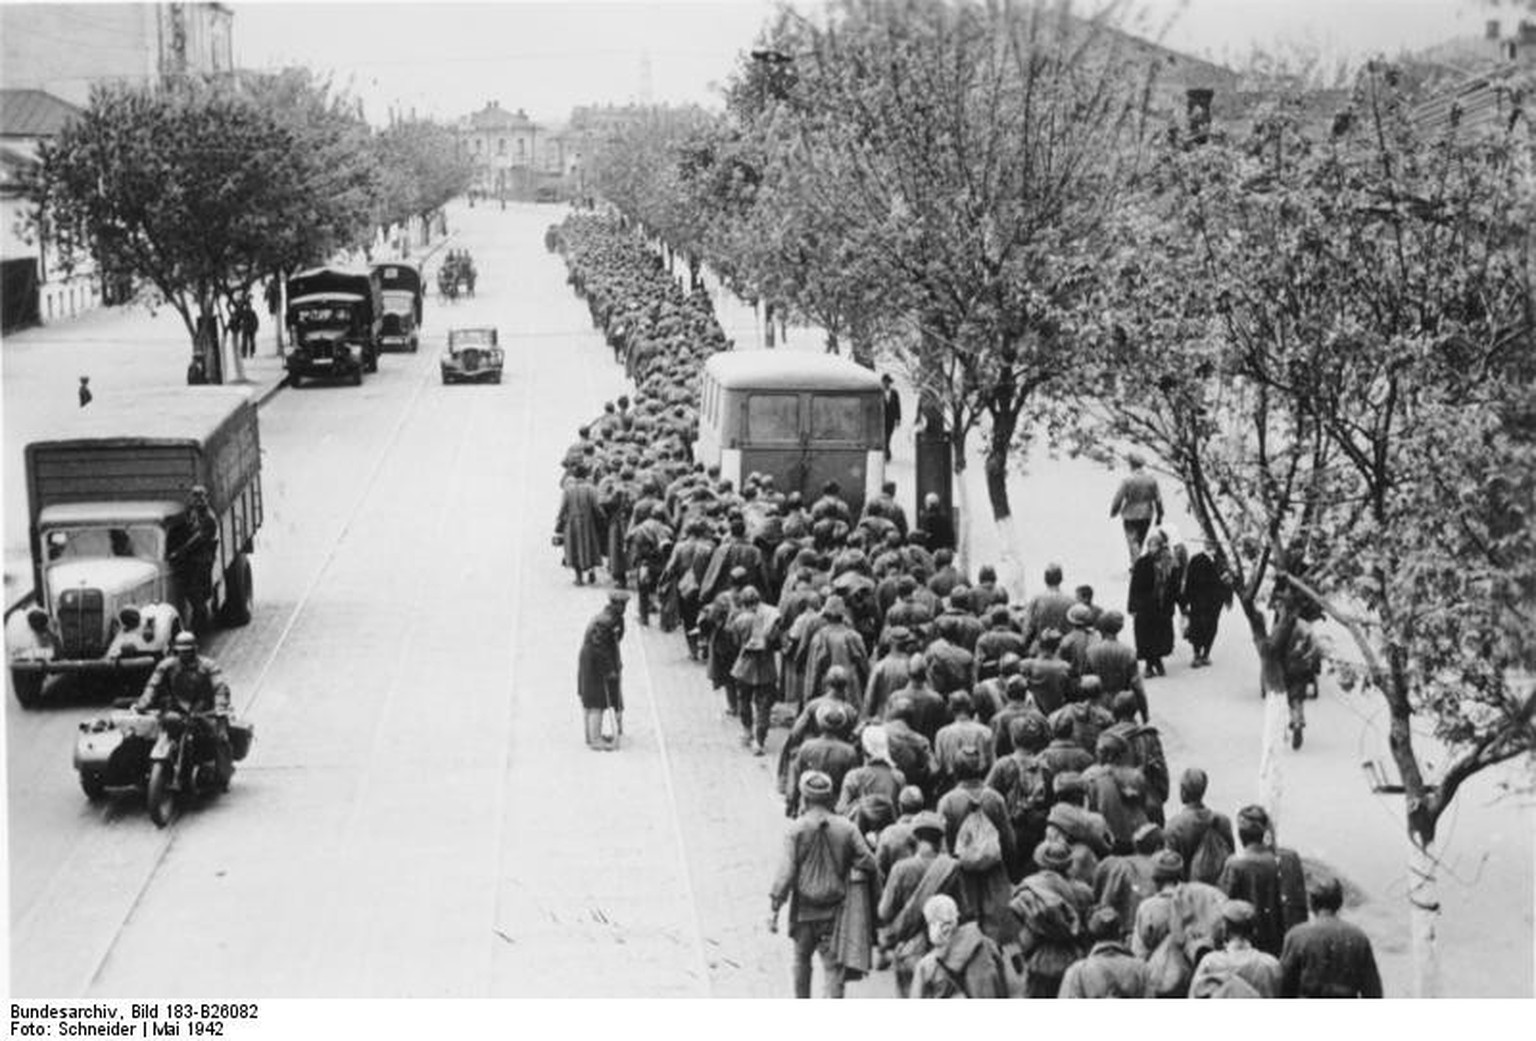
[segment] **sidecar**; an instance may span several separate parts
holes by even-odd
[[[90,800],[97,801],[105,797],[109,789],[142,787],[147,781],[151,751],[161,730],[157,716],[136,713],[126,708],[118,708],[107,714],[80,723],[73,759],[83,791]]]

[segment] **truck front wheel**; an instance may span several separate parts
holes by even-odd
[[[248,624],[252,618],[253,590],[252,576],[249,558],[244,554],[238,554],[226,574],[225,597],[223,608],[223,621],[226,626],[242,626]]]
[[[12,669],[11,674],[12,685],[18,702],[24,708],[33,708],[39,703],[46,676],[40,672]]]

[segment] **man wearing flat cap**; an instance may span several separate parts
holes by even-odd
[[[1140,553],[1148,531],[1153,523],[1161,525],[1164,513],[1156,478],[1145,470],[1145,459],[1139,452],[1130,452],[1127,457],[1131,473],[1123,479],[1111,503],[1110,517],[1122,517],[1130,560],[1134,562]]]
[[[789,932],[794,944],[794,990],[796,998],[810,998],[813,953],[820,953],[826,998],[843,998],[844,972],[833,944],[835,927],[848,891],[849,874],[855,870],[873,874],[877,867],[872,853],[854,823],[832,812],[836,792],[828,775],[810,770],[800,777],[799,789],[803,807],[801,815],[789,826],[770,893],[769,931],[777,934],[780,907],[789,903]]]
[[[1093,902],[1092,890],[1086,885],[1066,878],[1072,856],[1070,848],[1058,838],[1051,837],[1041,843],[1032,857],[1038,869],[1015,887],[1010,905],[1021,924],[1019,941],[1024,957],[1026,998],[1056,998],[1067,968],[1085,953],[1082,941]]]
[[[835,792],[841,792],[845,776],[859,764],[858,753],[848,739],[854,720],[852,707],[827,698],[815,709],[816,734],[806,739],[795,752],[791,761],[786,800],[786,816],[795,817],[800,809],[799,779],[809,772],[821,772],[828,776]]]
[[[617,748],[617,738],[622,734],[623,703],[620,680],[622,666],[620,644],[624,634],[624,613],[629,594],[616,590],[609,595],[608,602],[590,622],[585,632],[578,659],[578,695],[584,710],[584,728],[588,747],[595,750]],[[616,732],[612,743],[602,738],[602,714],[607,709],[614,710]]]

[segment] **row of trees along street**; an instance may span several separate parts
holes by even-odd
[[[459,156],[451,129],[426,121],[398,122],[379,132],[369,127],[357,103],[300,67],[273,74],[243,74],[235,80],[182,79],[161,87],[95,87],[85,112],[42,150],[28,187],[38,215],[34,233],[46,235],[67,269],[89,256],[105,279],[131,278],[153,304],[164,302],[180,315],[194,344],[201,329],[226,322],[236,303],[260,281],[328,261],[342,251],[366,247],[377,229],[419,218],[425,227],[443,204],[468,188],[473,170]]]
[[[1080,20],[1057,4],[836,0],[821,23],[784,10],[730,78],[724,114],[663,109],[610,140],[592,164],[599,192],[698,271],[705,263],[736,291],[826,329],[827,349],[904,369],[920,392],[922,413],[951,432],[958,471],[972,431],[985,435],[989,502],[1008,554],[1020,544],[1006,485],[1009,461],[1038,431],[1052,446],[1110,461],[1116,444],[1142,444],[1181,485],[1204,537],[1220,550],[1255,645],[1266,702],[1264,782],[1272,815],[1281,818],[1280,748],[1286,724],[1282,655],[1298,618],[1330,617],[1346,637],[1328,651],[1339,684],[1363,684],[1385,701],[1409,840],[1411,929],[1419,994],[1435,994],[1436,828],[1461,786],[1476,773],[1518,757],[1536,765],[1536,636],[1536,286],[1536,138],[1521,111],[1494,128],[1420,127],[1398,70],[1377,61],[1360,70],[1342,110],[1318,119],[1292,77],[1251,102],[1243,118],[1218,125],[1158,80],[1160,62],[1146,57],[1110,15]]]

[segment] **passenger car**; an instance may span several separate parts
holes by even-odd
[[[448,335],[448,346],[441,359],[442,383],[476,381],[501,382],[504,354],[498,343],[498,333],[495,327],[451,328]]]

